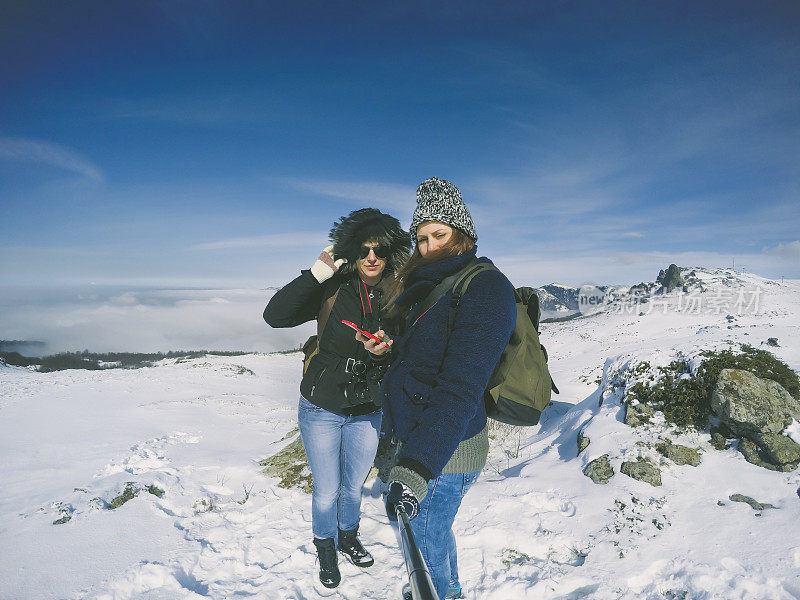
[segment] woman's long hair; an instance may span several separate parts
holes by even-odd
[[[395,302],[405,289],[409,275],[419,268],[443,259],[463,254],[474,247],[475,242],[459,229],[452,228],[453,232],[447,243],[434,253],[429,253],[429,257],[423,257],[420,252],[418,244],[415,244],[414,250],[410,257],[396,273],[391,283],[387,284],[386,306],[390,307],[387,315],[390,319],[405,315],[410,307],[404,306],[398,306]]]

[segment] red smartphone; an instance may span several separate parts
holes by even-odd
[[[341,323],[351,328],[367,337],[372,339],[378,342],[383,342],[383,340],[372,334],[359,328],[358,326],[351,322],[347,320],[342,320]]]

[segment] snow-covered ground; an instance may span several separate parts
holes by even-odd
[[[254,355],[160,362],[157,367],[133,370],[38,372],[0,366],[0,599],[184,599],[248,597],[268,599],[398,599],[405,573],[396,533],[384,514],[378,481],[366,482],[361,536],[377,563],[364,571],[342,560],[343,582],[335,591],[319,586],[310,526],[310,497],[298,489],[282,489],[262,473],[257,461],[277,452],[292,439],[284,437],[295,427],[300,367],[299,355]],[[642,455],[657,458],[650,446],[666,431],[660,427],[633,429],[623,424],[619,399],[607,383],[628,365],[644,360],[664,365],[677,355],[744,342],[758,347],[773,336],[781,346],[769,349],[796,370],[800,370],[800,281],[779,282],[722,271],[698,272],[707,289],[700,295],[672,293],[629,311],[608,306],[605,312],[568,322],[544,324],[542,339],[550,352],[553,377],[562,391],[537,427],[497,432],[486,471],[467,496],[456,522],[461,577],[468,599],[800,599],[800,472],[775,473],[747,463],[736,450],[714,451],[706,435],[687,432],[671,433],[673,440],[702,449],[700,467],[661,464],[663,485],[657,488],[619,473],[620,463]],[[608,452],[616,474],[607,485],[597,485],[582,473],[588,462]],[[728,497],[738,492],[778,508],[758,512]],[[130,481],[140,490],[136,497],[112,510],[110,505]],[[579,456],[576,440],[580,429],[592,441]],[[754,304],[749,291],[762,290]]]

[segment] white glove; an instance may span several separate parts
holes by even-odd
[[[323,283],[332,277],[338,270],[340,266],[348,261],[344,257],[334,261],[333,249],[333,245],[329,245],[320,253],[319,257],[310,270],[312,274],[319,283]]]

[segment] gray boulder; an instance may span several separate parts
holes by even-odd
[[[676,264],[671,264],[665,272],[663,269],[660,271],[656,281],[662,285],[664,291],[668,292],[676,288],[684,285],[685,281],[681,275],[681,270]]]
[[[778,470],[777,466],[768,462],[766,456],[756,443],[747,438],[743,438],[739,440],[738,449],[743,455],[746,460],[752,464],[776,471]]]
[[[578,455],[584,451],[588,447],[590,443],[590,439],[584,436],[583,431],[579,431],[577,438],[578,451]]]
[[[678,465],[685,465],[698,466],[701,461],[700,453],[697,449],[673,443],[668,439],[663,442],[656,445],[656,449],[659,453]]]
[[[736,369],[723,369],[720,373],[716,386],[712,394],[711,405],[712,411],[737,435],[759,440],[764,433],[780,434],[795,419],[800,419],[800,401],[794,398],[777,382],[766,379],[761,379],[747,371]]]
[[[639,457],[636,462],[623,462],[621,466],[621,472],[626,475],[634,479],[645,482],[657,487],[662,485],[660,470],[657,466],[647,459]]]
[[[608,455],[606,454],[590,462],[584,471],[584,474],[597,484],[605,484],[614,476],[614,471],[609,461]]]
[[[719,432],[716,431],[711,434],[711,445],[716,449],[721,451],[726,450],[729,446],[726,438]]]
[[[799,462],[790,462],[784,463],[776,462],[774,456],[783,456],[782,440],[776,441],[770,437],[767,437],[765,442],[774,444],[778,447],[772,447],[772,455],[762,446],[747,438],[743,438],[739,440],[738,448],[748,462],[767,469],[775,471],[788,472],[793,470],[798,467]],[[775,438],[784,438],[794,445],[794,441],[784,436],[775,436]]]
[[[795,419],[800,419],[800,401],[794,398],[778,382],[759,378],[747,371],[734,369],[723,369],[720,374],[717,384],[712,394],[712,410],[730,430],[740,437],[739,449],[749,462],[775,471],[791,471],[800,464],[800,445],[781,433]]]
[[[772,463],[778,465],[793,465],[791,469],[795,468],[800,461],[800,445],[795,442],[790,438],[786,436],[778,434],[764,434],[759,441],[762,448]]]
[[[730,496],[729,499],[734,502],[738,502],[745,503],[751,506],[754,510],[758,511],[762,511],[768,509],[775,509],[779,507],[766,503],[761,503],[750,497],[738,493]]]
[[[650,422],[651,417],[655,415],[655,410],[650,406],[646,404],[632,404],[628,403],[626,407],[625,419],[625,423],[633,428]]]

